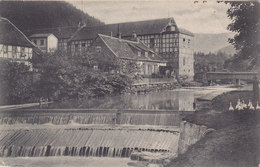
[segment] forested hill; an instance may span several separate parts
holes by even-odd
[[[17,27],[23,31],[27,30],[47,28],[61,27],[72,26],[76,26],[80,23],[84,23],[90,26],[98,25],[103,24],[101,21],[89,15],[78,9],[72,5],[66,2],[58,1],[0,1],[0,16],[8,19],[17,26]]]

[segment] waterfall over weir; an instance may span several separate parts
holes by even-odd
[[[176,111],[158,110],[125,110],[121,111],[115,110],[71,110],[59,109],[61,110],[47,109],[40,110],[34,109],[27,110],[23,110],[13,111],[8,112],[0,113],[0,124],[18,124],[22,123],[31,124],[40,124],[51,123],[57,125],[69,124],[71,122],[75,122],[81,124],[109,124],[132,125],[143,125],[166,126],[179,126],[180,122],[186,113],[192,113],[188,111],[184,114],[184,112]]]
[[[29,129],[17,130],[13,129],[9,130],[0,130],[0,157],[30,156],[34,157],[41,156],[97,156],[101,157],[105,156],[110,157],[129,157],[132,151],[137,150],[141,151],[162,152],[177,152],[177,145],[179,134],[178,132],[154,131],[135,129],[126,130],[118,129],[107,129],[77,128],[71,129],[59,128],[53,129]]]
[[[176,153],[178,145],[179,132],[168,130],[178,127],[181,121],[182,117],[193,112],[185,112],[165,110],[127,110],[105,109],[18,109],[16,110],[4,111],[0,112],[0,123],[3,127],[0,131],[0,156],[50,156],[92,156],[123,157],[129,157],[133,151],[166,152]]]

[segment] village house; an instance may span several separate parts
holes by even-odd
[[[15,25],[11,23],[8,19],[0,17],[0,58],[7,59],[21,63],[23,63],[26,65],[30,66],[30,67],[32,71],[32,65],[28,60],[32,58],[33,54],[40,54],[39,50]]]
[[[71,38],[72,34],[76,32],[79,28],[78,26],[72,26],[70,27],[64,27],[50,28],[36,29],[24,31],[24,33],[28,36],[32,36],[34,34],[52,34],[58,39],[57,50],[65,52],[67,52],[67,44],[69,39]]]
[[[94,65],[94,68],[100,68],[102,67],[98,67],[103,63],[100,61],[111,61],[118,60],[123,64],[126,62],[135,62],[139,68],[139,73],[143,76],[145,76],[158,75],[160,71],[160,67],[166,66],[167,61],[163,60],[158,54],[148,47],[134,35],[133,36],[133,40],[126,40],[105,35],[100,34],[99,33],[97,37],[93,42],[93,43],[88,50],[88,53],[93,56],[94,59],[98,59],[99,65],[99,66]],[[113,70],[112,68],[111,71]]]
[[[58,46],[58,40],[56,36],[50,33],[44,33],[40,34],[34,34],[29,37],[32,42],[37,46],[45,53],[52,53],[56,51]]]
[[[71,38],[68,43],[70,53],[72,56],[79,53],[85,52],[91,45],[99,33],[100,34],[121,38],[124,39],[129,39],[132,37],[132,33],[135,32],[138,38],[145,44],[155,52],[159,54],[164,60],[167,60],[167,66],[173,75],[180,78],[185,78],[188,80],[193,80],[194,74],[194,69],[193,44],[193,40],[194,34],[184,29],[179,28],[173,18],[167,18],[161,19],[142,21],[112,24],[109,24],[101,26],[89,27],[83,27],[74,34]]]

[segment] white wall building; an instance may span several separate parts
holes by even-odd
[[[58,41],[57,37],[50,33],[44,33],[42,34],[34,34],[29,37],[32,42],[40,48],[43,52],[48,53],[52,53],[57,50],[58,46]]]

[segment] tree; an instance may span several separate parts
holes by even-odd
[[[0,72],[0,105],[13,104],[26,103],[31,102],[35,102],[36,100],[35,95],[34,97],[33,82],[33,74],[29,69],[29,67],[21,63],[13,62],[9,60],[2,59],[0,62],[1,71]]]
[[[244,63],[241,64],[246,64],[245,61],[247,61],[247,69],[253,67],[256,63],[258,55],[259,55],[258,50],[260,38],[260,3],[256,1],[248,2],[230,1],[226,3],[229,3],[231,6],[227,12],[228,17],[232,20],[232,23],[228,25],[227,29],[233,32],[237,32],[233,39],[229,39],[229,42],[234,45],[234,46],[239,52],[235,56],[232,61],[234,61],[233,65],[237,64],[235,62],[239,62],[243,61]]]
[[[33,60],[34,66],[38,68],[40,74],[40,78],[35,85],[36,85],[37,95],[39,97],[52,98],[58,100],[71,99],[87,97],[98,97],[108,95],[112,95],[120,93],[127,87],[132,83],[132,79],[131,75],[127,72],[123,73],[119,72],[115,72],[111,73],[109,70],[95,69],[93,67],[97,62],[93,61],[91,55],[87,54],[72,57],[60,52],[57,52],[52,55],[46,55],[38,57]],[[116,65],[117,60],[112,62],[106,61],[108,62],[103,62],[103,66],[107,68],[104,69],[118,69],[114,66],[121,66],[118,64]]]

